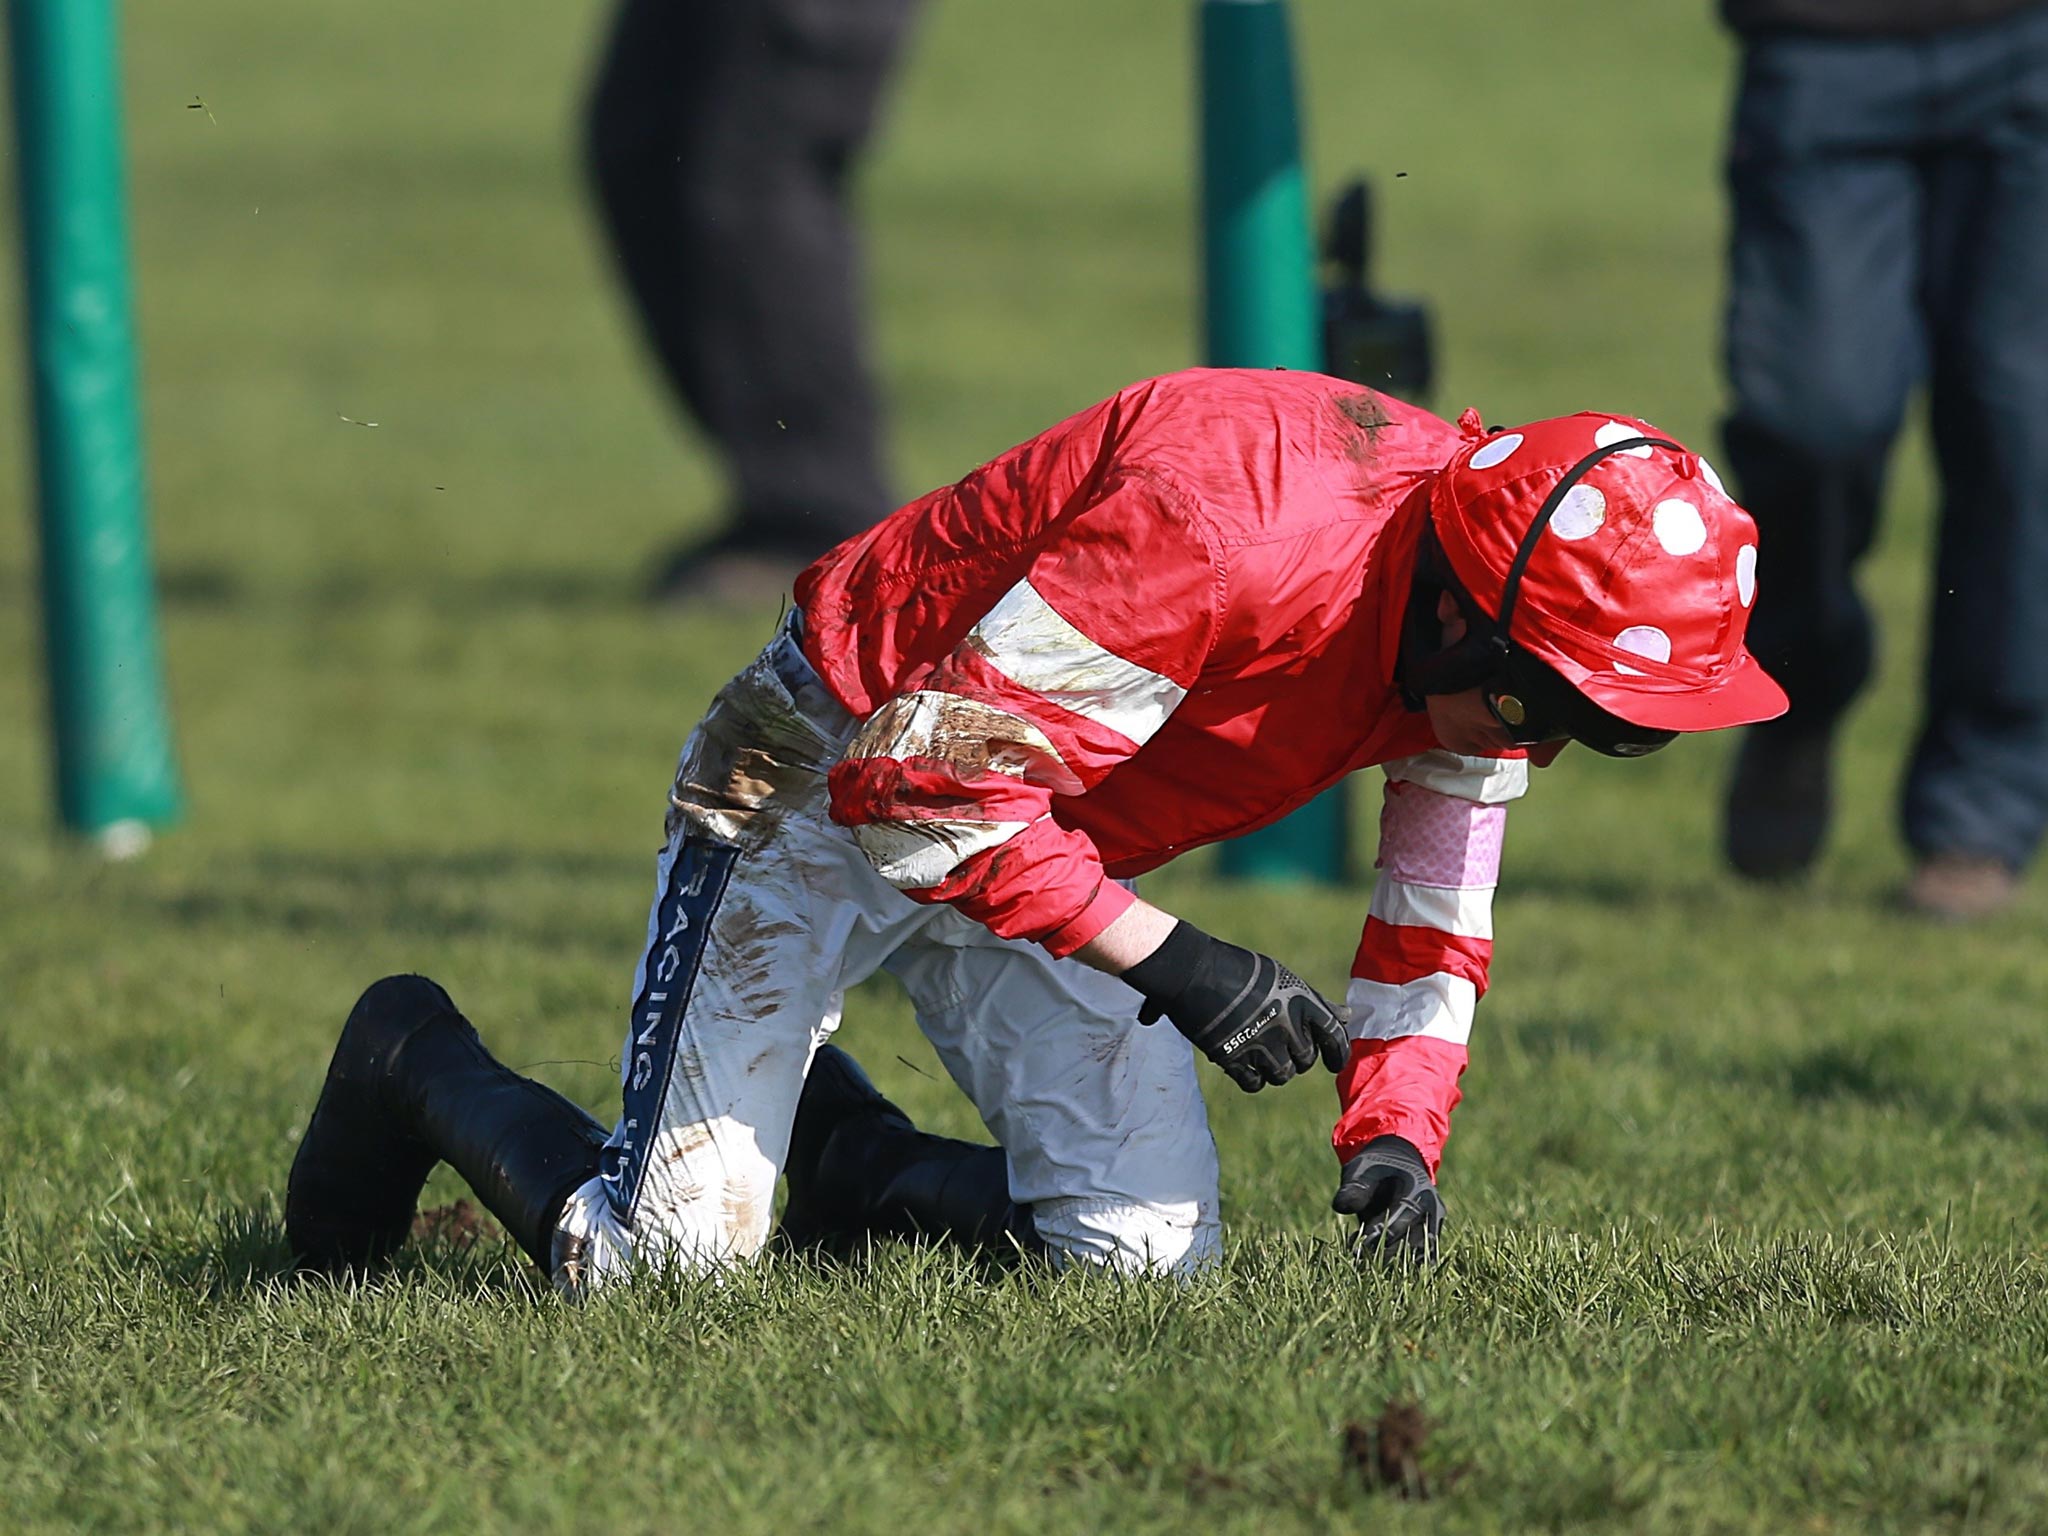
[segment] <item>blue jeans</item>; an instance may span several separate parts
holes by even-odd
[[[1923,723],[1903,792],[1903,831],[1917,853],[1976,852],[2024,865],[2048,829],[2048,5],[1997,22],[1915,37],[1859,38],[1777,35],[1747,38],[1728,160],[1733,222],[1725,345],[1734,406],[1724,426],[1728,463],[1763,536],[1751,646],[1792,696],[1789,730],[1827,729],[1868,679],[1873,625],[1852,576],[1873,537],[1888,453],[1910,392],[1927,383],[1942,497]]]

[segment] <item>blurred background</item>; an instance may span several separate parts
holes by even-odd
[[[1337,1427],[1398,1393],[1425,1399],[1479,1473],[1440,1507],[1377,1505],[1374,1529],[2037,1529],[2045,1497],[2042,1287],[2043,892],[1983,926],[1944,930],[1898,916],[1894,791],[1916,714],[1932,499],[1920,427],[1903,444],[1866,590],[1886,620],[1879,674],[1842,740],[1836,832],[1810,883],[1757,889],[1725,872],[1716,845],[1732,741],[1698,738],[1637,764],[1568,751],[1512,815],[1496,920],[1498,956],[1444,1170],[1452,1243],[1442,1286],[1400,1288],[1356,1271],[1332,1243],[1329,1086],[1246,1097],[1208,1080],[1234,1267],[1209,1290],[928,1284],[901,1253],[878,1285],[778,1269],[711,1295],[650,1288],[601,1310],[526,1305],[508,1261],[422,1246],[392,1284],[357,1293],[278,1285],[284,1178],[349,1002],[377,975],[418,968],[444,981],[503,1059],[613,1118],[620,1037],[676,750],[715,688],[762,644],[775,613],[648,606],[649,566],[728,508],[719,462],[673,409],[615,279],[580,173],[580,120],[607,2],[133,0],[122,8],[142,375],[165,656],[187,811],[143,859],[111,864],[56,833],[47,752],[14,238],[0,248],[0,1024],[0,1481],[33,1528],[658,1529],[682,1508],[727,1531],[799,1528],[1338,1530],[1367,1518],[1334,1478]],[[1717,456],[1724,138],[1735,53],[1706,0],[1297,0],[1305,136],[1316,203],[1358,169],[1375,178],[1381,285],[1433,303],[1441,346],[1435,409],[1505,422],[1587,408],[1635,414]],[[857,185],[892,474],[904,496],[947,479],[1131,380],[1199,362],[1193,8],[1184,0],[927,0]],[[1205,851],[1147,879],[1160,903],[1333,989],[1349,971],[1368,888],[1230,885]],[[886,980],[853,997],[843,1038],[922,1125],[983,1137]],[[1371,861],[1378,775],[1357,776],[1354,859]]]
[[[0,879],[0,963],[11,1013],[0,1039],[26,1144],[56,1136],[72,1094],[150,1092],[195,1059],[245,1069],[251,1111],[209,1134],[252,1138],[231,1182],[241,1198],[268,1198],[346,1004],[372,976],[412,966],[445,978],[507,1056],[611,1115],[617,1041],[675,749],[716,686],[760,645],[773,616],[649,612],[640,589],[657,550],[725,509],[717,466],[671,408],[614,281],[578,170],[578,119],[608,8],[580,0],[515,14],[478,0],[283,9],[253,0],[128,5],[125,62],[147,439],[169,679],[189,800],[186,822],[136,866],[103,867],[51,836],[16,304],[0,311]],[[1878,687],[1852,722],[1835,844],[1811,889],[1754,894],[1720,873],[1713,849],[1728,742],[1692,741],[1641,765],[1568,753],[1514,817],[1500,908],[1501,984],[1475,1039],[1468,1168],[1521,1166],[1548,1131],[1510,1111],[1519,1096],[1560,1109],[1557,1158],[1704,1158],[1761,1111],[1749,1099],[1802,1059],[1921,1094],[1942,1123],[2040,1054],[2018,1021],[1956,1045],[1923,1026],[2035,979],[2009,935],[2042,915],[2038,896],[2006,925],[1962,939],[1922,935],[1877,910],[1905,864],[1890,831],[1891,786],[1913,709],[1910,690]],[[1315,199],[1359,168],[1376,178],[1381,282],[1435,304],[1442,348],[1435,407],[1509,421],[1591,407],[1639,414],[1714,453],[1724,214],[1718,174],[1734,51],[1706,5],[1305,0],[1295,10]],[[1181,0],[933,0],[924,11],[859,185],[892,463],[904,494],[938,483],[1132,379],[1198,362],[1192,12]],[[1159,876],[1160,899],[1233,938],[1284,945],[1304,973],[1334,987],[1355,945],[1366,888],[1258,893],[1209,881],[1205,854]],[[1927,480],[1918,436],[1907,444],[1870,589],[1887,619],[1884,677],[1914,674],[1925,567]],[[1230,1195],[1277,1180],[1289,1220],[1317,1221],[1325,1101],[1218,1111],[1278,1159],[1226,1159]],[[882,988],[850,1024],[923,1062],[905,1010]],[[1638,1144],[1629,1094],[1715,1135]],[[944,1128],[974,1131],[948,1086],[889,1081]],[[1360,783],[1359,852],[1369,862],[1377,785]]]
[[[642,624],[632,587],[663,540],[724,510],[716,467],[669,406],[615,284],[578,174],[577,121],[608,7],[572,2],[509,26],[500,8],[465,1],[295,17],[240,0],[126,7],[127,98],[148,451],[177,718],[199,836],[280,835],[341,819],[368,838],[394,817],[458,838],[503,828],[505,810],[577,845],[651,784],[711,678],[755,645],[754,629]],[[1712,441],[1721,215],[1715,167],[1731,53],[1705,7],[1564,6],[1535,20],[1486,4],[1298,7],[1311,178],[1323,189],[1358,167],[1377,176],[1382,279],[1436,301],[1444,340],[1440,410],[1476,403],[1494,421],[1589,407],[1636,410],[1691,440]],[[1056,1],[1025,13],[984,0],[937,0],[925,10],[859,187],[893,462],[905,495],[939,482],[1131,379],[1198,362],[1191,25],[1179,0],[1099,8]],[[27,467],[19,366],[0,369],[0,445],[16,515],[0,520],[7,732],[0,803],[10,838],[42,820]],[[474,751],[473,719],[519,759],[512,807],[460,771],[396,792],[386,779],[439,719],[444,751]],[[666,661],[674,681],[649,689],[645,668]],[[462,655],[417,654],[432,636]]]

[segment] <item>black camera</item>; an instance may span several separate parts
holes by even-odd
[[[1372,236],[1371,194],[1362,177],[1345,186],[1330,206],[1324,240],[1326,283],[1322,293],[1322,321],[1326,372],[1414,403],[1426,403],[1433,382],[1434,362],[1432,323],[1427,306],[1419,300],[1386,298],[1374,293],[1369,285]]]

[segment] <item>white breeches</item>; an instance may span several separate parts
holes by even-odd
[[[814,1051],[838,1029],[845,990],[883,968],[909,992],[920,1027],[1007,1154],[1010,1191],[1058,1262],[1079,1260],[1137,1272],[1187,1273],[1220,1253],[1216,1156],[1187,1043],[1175,1030],[1137,1025],[1138,995],[1118,980],[1024,942],[1003,941],[946,906],[917,904],[883,881],[827,811],[824,775],[856,725],[818,683],[787,631],[719,694],[682,753],[623,1061],[624,1107],[601,1173],[578,1190],[564,1210],[556,1244],[570,1289],[598,1284],[637,1263],[704,1268],[754,1255],[764,1246],[803,1079]]]

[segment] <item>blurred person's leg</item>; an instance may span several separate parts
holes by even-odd
[[[907,33],[916,0],[624,0],[591,99],[589,122],[590,167],[608,232],[651,343],[678,395],[728,458],[734,485],[733,524],[709,542],[680,549],[663,577],[675,596],[718,591],[722,581],[784,583],[801,564],[873,522],[893,506],[881,467],[880,428],[863,315],[858,245],[847,205],[849,175],[874,123],[883,89]]]
[[[1760,539],[1757,594],[1749,647],[1786,689],[1792,705],[1784,719],[1749,730],[1738,757],[1726,808],[1725,849],[1736,870],[1759,879],[1792,876],[1817,855],[1828,822],[1832,741],[1837,722],[1872,670],[1873,624],[1853,577],[1874,536],[1888,453],[1924,357],[1918,297],[1923,196],[1915,159],[1922,81],[1914,44],[1895,40],[1773,36],[1747,41],[1727,167],[1733,214],[1725,350],[1733,404],[1723,432],[1736,492],[1757,520]]]
[[[1965,919],[2003,906],[2048,826],[2048,9],[2036,9],[2004,22],[1948,32],[1934,40],[1931,52],[1943,116],[1932,125],[1941,147],[1930,163],[1928,296],[1932,350],[1932,419],[1943,497],[1926,678],[1926,716],[1902,798],[1903,831],[1920,864],[1908,898],[1931,915]]]

